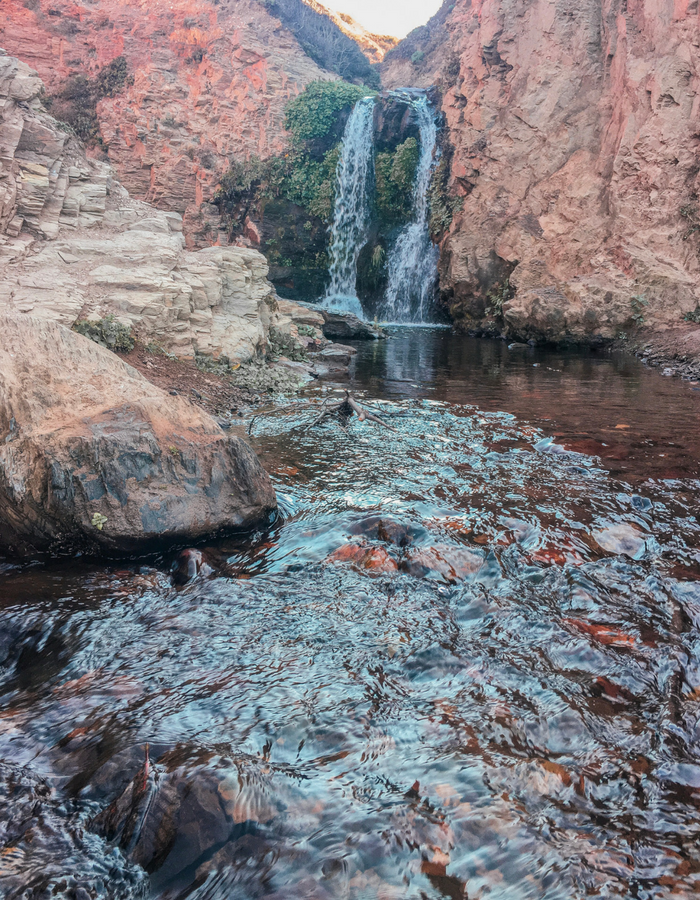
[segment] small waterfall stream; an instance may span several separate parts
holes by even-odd
[[[389,252],[386,293],[377,310],[380,319],[397,323],[420,324],[430,320],[431,303],[437,281],[438,248],[430,240],[428,190],[439,152],[437,144],[438,131],[434,113],[426,96],[410,92],[397,91],[393,93],[414,110],[420,138],[420,152],[413,188],[411,221],[401,229]],[[337,172],[336,196],[329,251],[330,261],[330,284],[322,304],[327,308],[354,313],[361,318],[365,317],[356,289],[358,258],[368,236],[370,224],[370,198],[368,188],[372,181],[374,157],[374,98],[368,97],[358,102],[350,115],[344,132],[342,150]]]
[[[369,217],[367,183],[373,156],[373,124],[374,98],[369,97],[361,100],[356,104],[349,118],[344,132],[342,150],[337,173],[337,189],[329,252],[330,258],[330,284],[324,303],[327,308],[350,312],[364,319],[361,303],[356,295],[357,260],[365,238]]]
[[[412,102],[416,112],[420,136],[420,155],[415,178],[413,194],[413,220],[403,228],[390,254],[388,266],[388,283],[384,302],[380,311],[380,317],[388,321],[402,323],[424,323],[429,312],[430,303],[437,280],[437,266],[439,250],[430,240],[428,191],[437,156],[437,127],[434,114],[430,108],[426,96]]]

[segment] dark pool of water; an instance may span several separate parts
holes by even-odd
[[[474,339],[442,329],[396,329],[393,340],[360,344],[353,382],[373,396],[390,398],[423,397],[455,404],[472,404],[489,411],[505,410],[548,431],[557,441],[600,456],[606,468],[628,479],[685,476],[697,477],[700,471],[700,385],[661,375],[658,369],[648,368],[630,354],[606,351],[574,350],[561,352],[521,346],[511,348],[505,341]]]
[[[625,357],[543,353],[416,330],[360,349],[351,385],[396,431],[353,421],[308,428],[329,388],[256,420],[253,440],[276,485],[284,517],[271,531],[202,549],[212,572],[178,587],[168,577],[169,559],[115,566],[71,563],[6,570],[2,580],[0,764],[0,837],[6,845],[0,868],[0,889],[7,895],[90,897],[231,898],[372,898],[678,898],[700,890],[700,542],[697,432],[700,394]]]

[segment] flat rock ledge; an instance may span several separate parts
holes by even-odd
[[[109,351],[57,323],[26,316],[0,316],[0,475],[0,553],[24,558],[38,552],[89,548],[118,553],[143,551],[167,541],[192,540],[227,529],[247,529],[269,518],[277,506],[275,493],[253,450],[241,439],[224,432],[211,416],[179,397],[166,394]]]

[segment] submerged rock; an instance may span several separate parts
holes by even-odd
[[[0,350],[0,517],[0,551],[27,556],[38,550],[85,545],[100,546],[113,551],[133,551],[164,539],[198,537],[224,528],[247,527],[263,519],[277,506],[273,487],[251,448],[239,438],[226,433],[202,410],[157,388],[107,350],[60,325],[30,318],[0,316],[3,341]]]
[[[58,801],[50,787],[27,768],[0,762],[0,852],[2,856],[1,895],[6,900],[36,900],[48,897],[60,897],[74,900],[134,900],[148,895],[148,880],[146,874],[138,867],[125,861],[121,853],[105,846],[104,842],[95,835],[85,834],[78,817]]]
[[[631,525],[625,523],[621,523],[592,533],[593,537],[601,548],[609,553],[617,555],[625,555],[633,559],[640,559],[646,550],[645,535]]]
[[[154,889],[173,882],[185,872],[208,862],[216,851],[237,841],[275,819],[278,809],[266,782],[255,766],[240,768],[214,757],[206,751],[200,751],[198,760],[184,760],[185,749],[177,747],[153,765],[147,755],[144,765],[122,793],[92,821],[92,830],[116,845],[130,861],[136,863],[152,875]]]

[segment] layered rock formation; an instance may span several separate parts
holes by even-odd
[[[521,337],[594,341],[649,323],[661,327],[676,323],[700,304],[700,210],[698,206],[700,119],[700,14],[697,0],[592,0],[583,4],[564,0],[458,0],[447,3],[428,26],[415,32],[385,59],[382,75],[387,86],[440,84],[448,139],[454,151],[450,161],[449,188],[461,203],[442,242],[441,285],[453,317],[465,327],[504,326]]]
[[[0,316],[0,371],[4,374],[0,386],[0,551],[22,556],[57,547],[100,546],[119,552],[146,549],[150,543],[167,539],[195,539],[223,528],[251,526],[277,507],[273,487],[251,448],[239,438],[224,433],[212,418],[183,399],[166,395],[111,352],[60,325],[25,316]]]
[[[211,199],[218,172],[227,166],[230,157],[266,156],[283,150],[286,140],[283,123],[285,105],[311,81],[332,77],[309,58],[291,33],[256,0],[139,0],[101,0],[97,3],[7,0],[0,5],[0,45],[38,71],[49,94],[58,94],[72,75],[93,76],[118,56],[124,56],[133,81],[115,96],[102,98],[97,108],[102,145],[119,178],[132,195],[162,208],[186,214],[190,231],[206,242],[216,237],[216,218],[200,207]]]
[[[53,239],[58,235],[59,221],[68,225],[92,225],[103,215],[111,172],[107,166],[87,162],[82,147],[64,131],[47,115],[39,99],[43,92],[43,85],[36,72],[23,62],[8,56],[0,49],[0,234],[16,238],[24,226],[34,234]]]
[[[185,359],[201,353],[243,362],[266,351],[270,315],[265,301],[273,295],[264,257],[252,249],[215,247],[194,253],[184,250],[180,215],[160,212],[131,198],[113,178],[109,165],[86,159],[82,146],[45,113],[40,102],[41,82],[34,71],[11,57],[0,55],[0,311],[26,313],[71,327],[79,318],[114,316],[146,343],[151,341]]]
[[[224,528],[247,526],[264,518],[276,505],[274,490],[252,451],[242,440],[226,435],[216,421],[196,407],[157,388],[108,350],[69,329],[79,318],[108,316],[110,321],[187,358],[200,351],[243,361],[266,351],[270,316],[265,300],[272,295],[264,258],[254,250],[215,247],[192,254],[183,249],[181,217],[132,201],[105,164],[87,161],[81,146],[41,109],[41,83],[35,72],[11,57],[0,56],[0,382],[0,552],[23,556],[47,549],[102,546],[114,551],[140,550],[156,540],[193,538]]]

